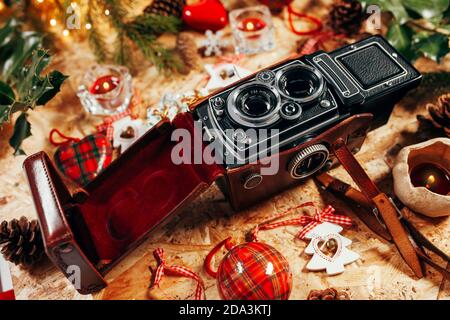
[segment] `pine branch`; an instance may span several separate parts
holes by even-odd
[[[127,24],[127,28],[131,28],[136,30],[136,32],[151,33],[159,34],[164,33],[176,33],[180,30],[182,23],[180,19],[176,17],[172,16],[163,16],[151,14],[143,14],[139,16],[133,21]]]
[[[91,14],[91,7],[89,7],[89,10],[87,18],[88,23],[91,25],[91,29],[89,33],[89,42],[91,46],[94,50],[94,52],[97,58],[100,62],[105,62],[108,58],[108,53],[106,44],[104,40],[100,34],[96,24],[93,20]]]

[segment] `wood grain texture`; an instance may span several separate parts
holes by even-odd
[[[363,225],[345,203],[318,189],[311,179],[295,187],[271,198],[247,210],[234,213],[215,184],[168,223],[153,232],[146,241],[116,266],[107,276],[110,286],[94,296],[82,296],[78,294],[60,272],[47,261],[30,272],[11,265],[17,299],[149,299],[148,287],[150,278],[149,266],[155,263],[152,252],[157,246],[165,249],[167,262],[187,266],[200,273],[207,287],[206,294],[208,299],[219,299],[215,280],[206,275],[202,269],[203,260],[210,249],[220,241],[229,236],[234,237],[236,243],[242,243],[246,232],[272,214],[307,201],[313,201],[320,207],[331,203],[339,213],[345,213],[354,219],[356,225],[343,231],[343,235],[353,241],[351,249],[361,255],[361,259],[347,267],[343,274],[330,277],[323,272],[309,272],[304,270],[309,258],[302,253],[305,247],[305,242],[293,239],[297,229],[292,226],[260,233],[260,239],[280,250],[288,259],[294,275],[293,291],[290,299],[305,299],[311,289],[323,289],[331,286],[348,292],[352,299],[449,299],[450,287],[442,281],[442,276],[427,268],[427,277],[418,281],[403,261],[393,245],[379,238]],[[60,93],[46,108],[38,108],[30,114],[33,136],[25,141],[24,148],[28,154],[43,150],[52,155],[54,151],[47,138],[50,130],[55,127],[67,134],[79,137],[89,134],[101,119],[85,115],[75,94],[79,80],[87,66],[95,62],[86,42],[73,42],[55,55],[54,66],[71,76]],[[435,90],[422,90],[412,93],[396,107],[387,125],[370,133],[366,142],[357,157],[371,176],[386,193],[392,191],[392,184],[389,165],[400,147],[416,142],[417,123],[414,116],[419,113],[424,114],[426,103],[436,98],[443,90],[450,91],[449,85]],[[0,204],[0,220],[23,216],[34,219],[35,215],[30,194],[21,166],[25,156],[13,157],[11,148],[0,157],[0,197],[11,196],[6,204]],[[142,62],[140,70],[134,75],[134,85],[141,90],[145,99],[155,104],[165,92],[181,92],[193,89],[204,77],[205,73],[192,73],[186,76],[163,77],[147,64]],[[254,71],[288,56],[295,51],[295,43],[298,37],[289,32],[281,18],[275,18],[277,49],[272,52],[244,59],[240,65]],[[431,219],[415,215],[411,220],[433,243],[444,251],[449,253],[450,239],[450,218]],[[163,278],[159,292],[152,292],[153,297],[168,297],[178,299],[191,299],[195,283],[189,279],[175,278]],[[450,62],[448,58],[438,65],[422,59],[415,65],[423,72],[442,70],[450,73]],[[331,173],[354,186],[342,168],[336,168]],[[314,7],[313,11],[322,14],[327,10],[325,6]],[[163,40],[169,45],[174,43],[174,38],[168,37]],[[3,138],[0,142],[2,147],[8,142]],[[216,267],[221,259],[219,254],[215,262]],[[200,41],[201,35],[192,33]],[[211,57],[203,62],[214,62]]]

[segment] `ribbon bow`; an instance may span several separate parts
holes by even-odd
[[[310,230],[314,229],[318,225],[324,222],[328,222],[341,225],[342,226],[349,227],[352,225],[352,221],[349,217],[342,215],[338,215],[334,214],[335,210],[330,204],[325,209],[320,212],[316,209],[316,214],[313,216],[302,216],[300,219],[302,225],[306,225],[304,227],[297,235],[298,239],[303,239]]]
[[[149,288],[152,288],[159,285],[162,278],[165,274],[171,276],[184,277],[194,279],[197,283],[195,294],[195,300],[205,300],[205,293],[204,295],[205,287],[203,281],[199,276],[199,275],[187,268],[182,266],[175,266],[167,265],[164,256],[164,250],[161,248],[157,248],[153,253],[154,256],[158,263],[158,266],[156,270],[153,274],[152,282]]]
[[[338,215],[334,214],[335,210],[330,204],[326,208],[319,212],[312,202],[307,202],[274,215],[265,222],[256,226],[250,234],[251,241],[258,241],[257,236],[258,232],[262,230],[268,230],[277,228],[282,226],[293,225],[301,225],[305,227],[295,236],[300,239],[304,239],[307,233],[323,222],[328,222],[338,224],[347,227],[351,226],[352,222],[351,218],[343,215]],[[303,207],[314,207],[316,212],[315,216],[308,216],[304,215],[298,218],[291,219],[272,223],[269,222],[285,216],[293,211]]]

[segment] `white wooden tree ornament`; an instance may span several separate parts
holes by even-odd
[[[338,225],[326,222],[325,222],[318,225],[305,235],[305,239],[312,239],[305,250],[306,254],[313,255],[306,268],[311,271],[315,271],[326,270],[328,275],[334,275],[339,274],[345,271],[344,266],[358,260],[360,256],[347,248],[352,242],[350,239],[346,238],[339,234],[343,228]],[[334,241],[335,251],[330,255],[324,250],[330,241]]]

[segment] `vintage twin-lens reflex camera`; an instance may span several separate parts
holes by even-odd
[[[216,181],[235,209],[249,206],[306,178],[317,171],[327,169],[335,163],[336,143],[345,144],[355,153],[360,149],[370,127],[374,128],[386,123],[395,103],[410,89],[419,84],[421,76],[402,56],[381,37],[371,37],[330,53],[321,52],[285,61],[261,71],[198,102],[191,111],[178,114],[173,120],[163,119],[130,147],[93,180],[82,188],[74,186],[62,179],[48,156],[43,151],[26,158],[24,166],[39,219],[47,254],[69,278],[74,278],[71,266],[80,268],[78,290],[82,293],[90,293],[106,286],[105,274],[144,239],[146,235]],[[173,153],[182,142],[172,140],[174,134],[184,131],[195,138],[188,141],[193,147],[200,146],[200,152],[215,150],[215,159],[227,161],[174,162]],[[277,170],[269,174],[264,170],[273,163],[277,163]]]
[[[408,90],[417,86],[421,79],[421,74],[381,37],[374,36],[329,53],[322,52],[283,62],[261,71],[211,96],[196,107],[194,112],[210,142],[223,143],[222,156],[227,154],[227,161],[222,161],[228,173],[220,182],[221,189],[228,195],[234,207],[239,208],[253,203],[321,170],[329,169],[335,160],[330,156],[329,147],[341,135],[354,153],[359,150],[369,128],[373,129],[386,123],[394,106]],[[277,146],[280,156],[278,173],[274,176],[261,174],[261,163],[256,162],[263,155],[270,155],[270,150],[275,146],[269,144],[272,132],[277,135]],[[264,137],[258,136],[258,129],[271,129],[264,132]]]

